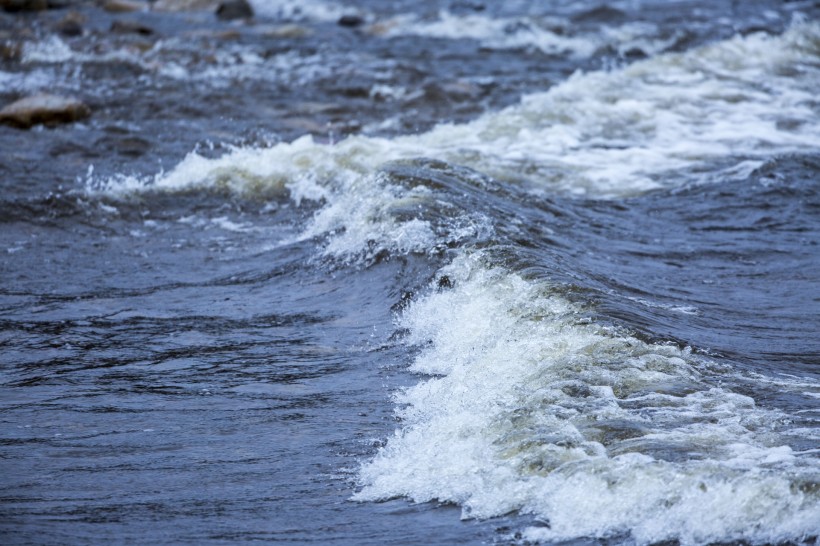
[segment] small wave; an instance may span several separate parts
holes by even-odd
[[[534,515],[543,525],[528,529],[524,536],[531,540],[565,540],[583,537],[630,537],[641,545],[675,539],[686,545],[742,539],[754,543],[796,540],[817,536],[820,502],[815,485],[819,461],[794,452],[787,442],[790,431],[788,415],[757,406],[753,399],[719,385],[732,370],[710,371],[709,363],[676,346],[646,343],[618,331],[583,321],[584,310],[568,302],[551,286],[528,281],[504,269],[490,266],[481,254],[464,254],[440,272],[440,281],[403,313],[398,326],[408,331],[407,344],[421,350],[410,369],[431,377],[395,396],[402,427],[360,472],[362,489],[353,498],[363,501],[407,497],[419,503],[434,500],[461,504],[464,517],[488,518],[515,511]]]
[[[573,34],[569,21],[555,17],[496,17],[477,13],[461,15],[444,10],[440,12],[435,20],[425,20],[413,15],[401,15],[375,24],[370,30],[388,37],[407,36],[418,36],[454,40],[473,40],[490,49],[510,49],[531,48],[550,55],[569,55],[577,57],[589,57],[608,46],[623,55],[628,51],[638,49],[645,55],[657,54],[675,43],[675,38],[659,38],[657,26],[646,23],[630,23],[596,30],[595,34]]]
[[[524,97],[519,104],[463,124],[443,124],[426,133],[392,138],[353,136],[335,144],[319,144],[308,136],[267,148],[237,148],[221,158],[208,159],[193,153],[170,172],[146,178],[121,177],[92,184],[95,188],[112,194],[133,191],[188,191],[200,188],[222,188],[248,195],[268,196],[289,193],[297,202],[306,199],[324,202],[328,208],[311,228],[313,234],[324,216],[345,217],[337,210],[345,205],[359,206],[350,196],[373,184],[380,169],[389,162],[425,157],[465,166],[503,182],[521,185],[533,192],[596,198],[621,198],[661,188],[719,180],[743,178],[774,155],[811,151],[820,148],[815,92],[820,79],[820,24],[800,22],[778,38],[762,34],[738,37],[684,53],[666,54],[610,72],[579,73],[548,91]],[[395,235],[396,229],[415,233],[420,244],[432,244],[418,224],[410,224],[359,231],[365,239],[353,241],[351,228],[345,243],[334,246],[345,253],[366,247],[372,234]],[[368,193],[389,200],[414,199],[413,195],[387,189]],[[329,229],[346,227],[326,222]],[[372,210],[390,206],[383,202]]]
[[[75,51],[58,36],[50,36],[42,40],[25,42],[22,48],[21,63],[25,65],[32,64],[59,64],[69,61],[80,63],[128,62],[139,65],[140,60],[136,51],[126,48],[118,48],[97,52]]]
[[[319,0],[251,0],[255,13],[262,16],[290,20],[308,20],[322,22],[335,22],[343,15],[347,13],[345,9],[336,3],[323,2]]]

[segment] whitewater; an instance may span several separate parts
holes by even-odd
[[[813,544],[820,533],[820,348],[818,344],[820,115],[820,28],[811,3],[756,8],[623,2],[606,9],[582,2],[567,6],[489,6],[444,2],[422,7],[253,2],[259,24],[234,23],[224,32],[208,13],[134,16],[164,37],[146,46],[33,34],[22,39],[18,57],[0,68],[3,97],[49,86],[78,93],[91,80],[99,85],[91,106],[113,100],[136,72],[142,95],[127,123],[96,114],[84,124],[23,132],[4,127],[4,142],[44,133],[39,143],[15,147],[2,164],[48,156],[55,164],[34,169],[26,189],[5,175],[2,309],[4,441],[4,532],[13,543],[103,542],[234,543],[247,540],[344,543]],[[211,118],[200,111],[210,99],[232,114]],[[152,117],[163,94],[181,111]],[[203,57],[185,40],[205,40],[217,53]],[[344,15],[358,17],[355,31],[336,24]]]

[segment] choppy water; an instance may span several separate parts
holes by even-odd
[[[561,543],[584,544],[814,544],[820,534],[820,102],[820,28],[817,2],[625,2],[599,3],[349,2],[257,0],[253,23],[222,23],[206,12],[111,14],[80,2],[83,35],[60,34],[65,10],[0,16],[0,97],[4,103],[36,90],[79,95],[95,112],[85,123],[26,131],[0,126],[0,272],[0,423],[0,531],[6,544],[313,542],[347,544]],[[362,18],[356,29],[335,24],[343,14]]]

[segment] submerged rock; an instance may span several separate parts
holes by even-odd
[[[133,0],[107,0],[103,5],[103,9],[109,12],[116,13],[122,13],[146,10],[148,6],[145,3]]]
[[[216,9],[219,4],[218,0],[158,0],[152,4],[152,9],[158,11],[177,12],[195,10],[211,10]]]
[[[343,27],[354,28],[358,27],[364,24],[364,19],[357,15],[349,15],[342,15],[337,22],[338,25]]]
[[[618,9],[603,4],[594,8],[582,12],[572,17],[572,21],[578,23],[588,23],[592,22],[601,23],[613,23],[622,21],[626,19],[626,13]]]
[[[21,128],[29,128],[36,124],[44,124],[49,125],[73,122],[89,116],[91,112],[88,106],[75,98],[46,94],[38,94],[21,99],[6,106],[0,112],[0,123],[4,123]]]
[[[8,12],[27,11],[39,11],[53,9],[63,9],[71,7],[81,3],[81,0],[0,0],[0,8]]]
[[[22,46],[18,43],[6,42],[0,42],[0,60],[9,61],[18,61],[21,55],[21,50]],[[0,39],[3,39],[1,34]]]
[[[12,12],[19,11],[35,11],[46,10],[49,6],[47,0],[0,0],[0,6],[6,11]]]
[[[252,29],[252,33],[270,38],[285,39],[295,39],[309,36],[313,33],[309,28],[293,24],[286,24],[282,25],[272,25],[256,26]]]
[[[136,22],[126,21],[118,21],[113,21],[110,28],[111,32],[122,34],[137,34],[145,36],[151,35],[155,32],[151,28]]]
[[[85,21],[83,16],[77,12],[71,12],[57,23],[54,28],[62,35],[70,37],[79,36],[83,34],[83,24]]]
[[[250,18],[254,16],[253,10],[250,4],[245,0],[226,0],[219,4],[216,10],[217,17],[223,20],[231,20],[243,18]]]

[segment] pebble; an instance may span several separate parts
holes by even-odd
[[[21,128],[29,128],[36,124],[42,124],[51,125],[61,123],[67,123],[79,120],[89,116],[91,112],[88,106],[75,98],[46,94],[38,94],[21,99],[10,104],[0,110],[0,123],[5,123]]]

